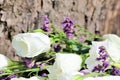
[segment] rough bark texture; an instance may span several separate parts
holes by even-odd
[[[14,59],[17,59],[16,55],[15,55],[13,50],[11,46],[11,40],[13,35],[23,32],[26,32],[31,29],[36,29],[41,27],[42,23],[41,16],[46,14],[53,24],[55,24],[58,29],[61,29],[60,24],[63,20],[66,17],[70,17],[76,21],[76,23],[78,23],[83,26],[84,26],[88,29],[93,32],[96,32],[101,34],[108,33],[115,33],[119,35],[120,35],[120,0],[0,0],[0,53],[5,54],[8,56],[14,57]]]

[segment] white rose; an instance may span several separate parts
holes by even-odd
[[[30,78],[19,77],[21,78],[13,78],[10,80],[40,80],[38,77],[34,76]]]
[[[73,78],[77,75],[81,75],[80,72],[73,72],[71,73],[63,73],[59,75],[57,80],[73,80]]]
[[[16,54],[17,54],[22,57],[33,57],[38,55],[49,50],[50,48],[50,38],[46,35],[42,33],[22,33],[14,36],[12,41],[12,45],[16,52]]]
[[[80,70],[82,61],[82,59],[79,55],[75,54],[70,54],[72,53],[67,54],[63,54],[57,53],[59,54],[56,54],[55,64],[58,68],[62,70],[62,72],[72,72]]]
[[[114,62],[119,63],[120,63],[120,37],[116,36],[118,35],[111,34],[107,34],[102,37],[105,38],[105,41],[106,39],[108,43],[107,44],[105,47],[109,55]]]
[[[108,55],[110,60],[108,61],[110,65],[113,63],[118,63],[119,65],[120,61],[120,38],[117,36],[113,34],[107,34],[102,37],[106,40],[102,41],[93,41],[89,52],[90,54],[90,56],[86,59],[85,63],[86,63],[89,70],[94,70],[92,69],[96,66],[95,65],[101,64],[100,65],[104,63],[101,61],[96,60],[96,58],[97,58],[101,55],[98,54],[100,49],[98,48],[101,46],[103,46],[104,47],[106,52]]]
[[[49,80],[59,80],[59,77],[62,75],[60,74],[74,73],[78,72],[79,69],[80,71],[82,60],[82,59],[79,55],[73,54],[63,54],[57,53],[56,55],[55,64],[54,62],[53,66],[51,66],[48,70],[50,74],[48,76]]]
[[[95,60],[100,56],[99,53],[99,48],[100,46],[104,46],[107,45],[107,41],[103,41],[97,42],[98,41],[93,41],[89,51],[90,55],[86,60],[85,62],[87,65],[88,70],[92,71],[96,65],[97,67],[98,64],[102,65],[103,62],[101,61]]]
[[[103,77],[90,77],[83,79],[86,80],[119,80],[120,78],[120,76],[105,76]]]
[[[0,54],[0,70],[1,70],[8,66],[10,61],[7,57],[2,54]]]

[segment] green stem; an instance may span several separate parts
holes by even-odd
[[[10,75],[15,74],[27,72],[35,72],[40,70],[40,68],[38,67],[36,68],[29,69],[18,71],[14,72],[16,71],[13,72],[5,73],[0,74],[0,76]]]

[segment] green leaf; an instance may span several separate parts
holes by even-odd
[[[119,70],[120,68],[120,64],[118,63],[113,63],[112,65],[118,68]]]
[[[81,75],[77,75],[71,80],[83,80],[83,76]]]
[[[35,32],[33,33],[37,32],[46,33],[41,29],[34,29],[36,30],[32,30],[28,32]]]
[[[73,43],[72,48],[74,51],[79,51],[79,47],[78,49],[77,45],[74,45]]]

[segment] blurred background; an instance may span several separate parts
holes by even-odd
[[[76,21],[76,23],[77,23],[94,33],[101,35],[109,33],[113,33],[119,35],[120,37],[120,0],[0,0],[0,53],[3,54],[4,54],[12,58],[17,60],[18,58],[14,53],[13,48],[12,50],[11,44],[12,36],[16,35],[14,34],[22,33],[26,32],[32,29],[39,29],[42,25],[43,20],[42,22],[41,16],[46,15],[47,15],[51,22],[52,23],[54,24],[57,29],[61,29],[61,22],[65,19],[63,18],[69,17]]]

